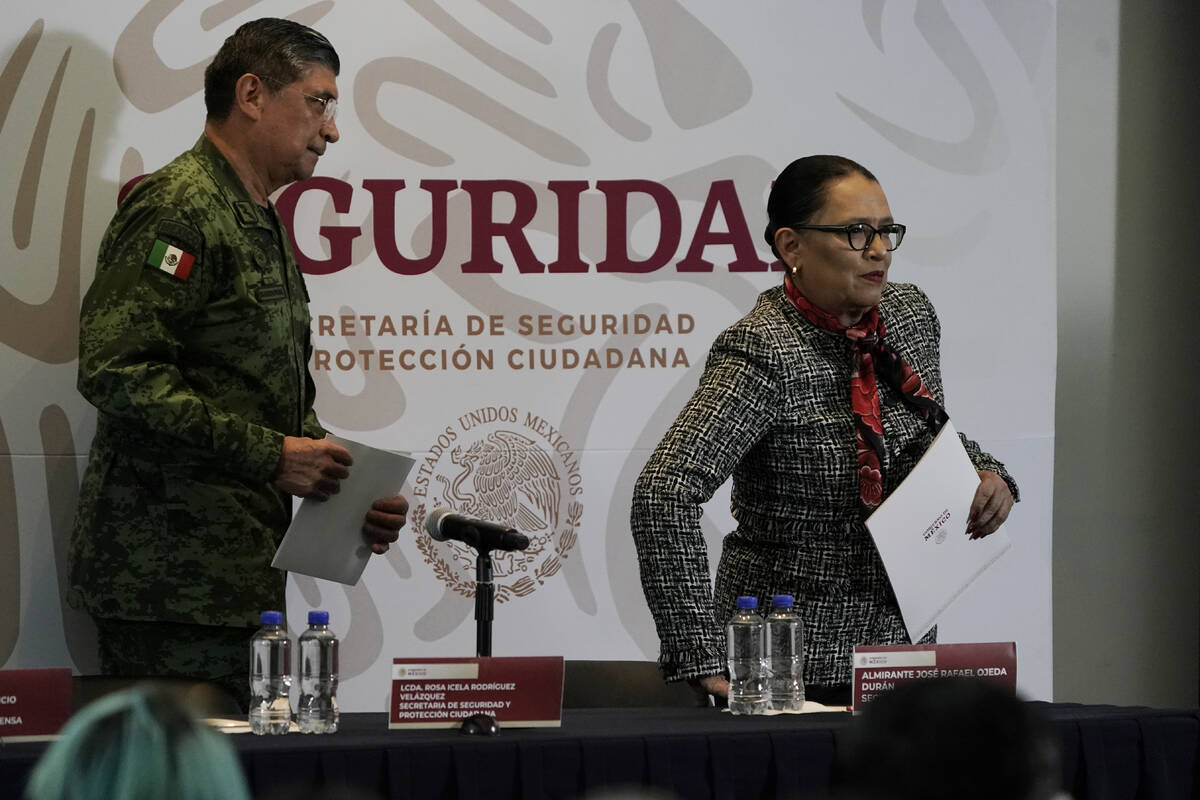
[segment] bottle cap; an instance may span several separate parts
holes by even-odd
[[[260,613],[260,622],[264,625],[281,625],[283,621],[283,616],[282,612],[274,610],[267,610]]]
[[[739,596],[736,601],[736,606],[738,610],[757,609],[758,605],[757,598],[752,596]]]
[[[772,606],[782,608],[790,608],[794,606],[794,599],[793,595],[787,594],[780,594],[772,596]]]
[[[324,610],[309,610],[307,618],[309,625],[328,625],[329,621],[329,612]]]

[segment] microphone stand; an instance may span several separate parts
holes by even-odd
[[[494,604],[495,588],[493,578],[493,566],[490,554],[492,550],[482,544],[483,538],[477,528],[471,526],[466,530],[481,544],[477,547],[476,570],[475,613],[476,629],[476,657],[490,657],[492,653],[492,624],[494,616]],[[464,718],[460,726],[460,733],[471,734],[496,735],[500,730],[493,714],[479,713]]]
[[[476,657],[492,657],[492,624],[494,617],[494,606],[495,590],[493,566],[490,553],[493,548],[485,544],[486,539],[480,530],[475,525],[464,527],[464,541],[472,540],[477,551],[476,568],[475,616],[476,626]],[[481,713],[463,719],[460,733],[494,735],[500,730],[493,715]]]
[[[492,654],[492,624],[494,617],[494,606],[495,588],[493,578],[493,567],[489,549],[481,548],[477,551],[476,568],[476,585],[475,608],[476,634],[476,656],[489,658]]]

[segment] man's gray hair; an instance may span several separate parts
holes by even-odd
[[[336,75],[340,72],[340,60],[335,50],[326,37],[309,27],[290,20],[278,18],[263,18],[242,24],[224,43],[205,71],[204,89],[208,119],[218,121],[226,119],[233,108],[235,87],[239,78],[246,73],[255,74],[276,87],[289,85],[300,78],[304,71],[315,65],[325,66]]]

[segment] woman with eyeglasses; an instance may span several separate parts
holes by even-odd
[[[739,595],[793,594],[805,624],[805,679],[809,699],[828,704],[849,704],[853,645],[909,643],[892,588],[864,522],[916,464],[946,419],[939,361],[940,324],[928,297],[914,285],[887,281],[892,254],[904,238],[905,226],[896,222],[878,180],[863,166],[841,156],[819,155],[795,160],[777,177],[769,197],[766,240],[785,267],[783,284],[761,294],[754,309],[714,341],[699,387],[647,462],[635,486],[631,518],[645,595],[661,640],[660,665],[667,680],[689,680],[700,694],[726,697],[724,626]],[[1002,525],[1019,493],[1003,465],[964,436],[963,442],[980,478],[966,536],[985,537]],[[701,527],[701,505],[732,474],[731,506],[738,528],[725,537],[713,591]],[[934,641],[935,629],[921,641]]]

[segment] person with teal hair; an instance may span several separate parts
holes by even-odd
[[[25,794],[27,800],[159,800],[249,800],[250,796],[236,754],[223,736],[192,715],[177,697],[164,688],[147,685],[107,695],[84,708],[67,723],[60,737],[44,754],[31,776]]]

